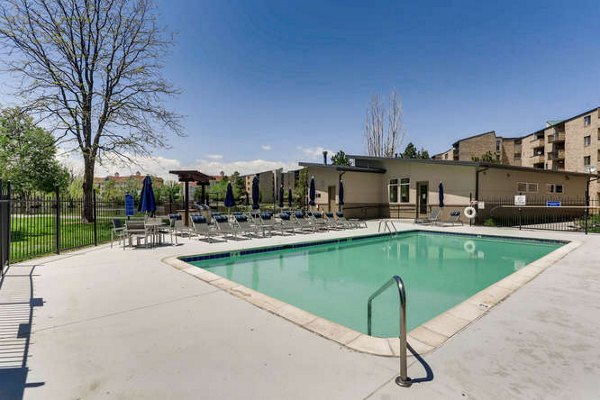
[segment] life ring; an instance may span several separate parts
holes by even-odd
[[[464,214],[466,218],[472,219],[476,217],[477,212],[475,208],[471,206],[469,206],[464,209]]]
[[[465,242],[463,247],[464,247],[465,252],[470,253],[474,253],[476,249],[476,245],[475,244],[472,240],[469,240]]]

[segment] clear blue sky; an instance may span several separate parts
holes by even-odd
[[[567,117],[600,105],[600,1],[329,1],[210,1],[158,0],[161,24],[176,34],[176,44],[166,60],[165,75],[184,92],[171,106],[185,116],[186,138],[173,140],[173,149],[156,153],[181,165],[205,168],[245,168],[249,165],[264,166],[257,159],[288,163],[309,158],[309,153],[318,147],[362,154],[364,116],[370,97],[377,93],[385,94],[394,88],[400,93],[404,107],[406,135],[404,146],[409,140],[433,153],[446,150],[455,139],[493,129],[505,136],[521,135],[541,128],[546,120]],[[230,162],[241,161],[238,165],[229,167]]]

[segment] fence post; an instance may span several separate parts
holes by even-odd
[[[60,254],[60,194],[59,189],[57,186],[55,189],[55,206],[56,210],[55,215],[55,223],[56,223],[55,227],[56,253],[56,254]]]
[[[522,209],[523,208],[519,207],[519,230],[522,230]]]
[[[98,245],[97,230],[97,204],[96,195],[96,191],[94,188],[93,193],[93,220],[94,240],[94,245],[96,246]]]

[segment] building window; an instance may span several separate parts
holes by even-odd
[[[448,154],[444,154],[444,159],[447,160],[448,158]],[[600,136],[600,133],[599,134]]]
[[[404,203],[408,203],[409,201],[409,191],[410,179],[408,178],[402,178],[401,180],[400,193],[400,202]]]
[[[521,153],[514,153],[514,159],[515,161],[520,160],[521,160]]]
[[[589,126],[591,123],[591,115],[588,115],[584,117],[584,126]]]
[[[546,187],[547,192],[550,193],[559,193],[559,194],[563,193],[563,185],[555,184],[547,184]]]
[[[390,179],[388,187],[389,199],[389,203],[398,203],[398,179]]]
[[[403,178],[401,179],[390,179],[388,187],[389,199],[389,203],[409,203],[409,192],[410,178]]]
[[[499,152],[500,150],[501,145],[501,141],[500,140],[496,140],[496,152]]]
[[[517,185],[517,192],[524,193],[537,193],[538,191],[538,184],[536,183],[532,183],[518,182]]]
[[[591,144],[591,137],[590,135],[583,137],[584,145],[585,146],[590,146]]]
[[[591,164],[591,156],[586,156],[583,158],[584,162],[584,168],[589,167]]]

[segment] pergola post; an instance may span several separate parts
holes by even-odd
[[[184,217],[185,221],[184,222],[185,226],[189,226],[189,181],[185,181],[184,198],[185,203],[184,206]]]
[[[184,222],[185,226],[189,226],[189,182],[195,182],[201,186],[202,190],[202,197],[205,198],[205,186],[210,183],[211,177],[198,171],[194,170],[175,170],[173,171],[169,171],[169,173],[177,175],[179,179],[179,182],[184,182],[184,217],[185,221]]]

